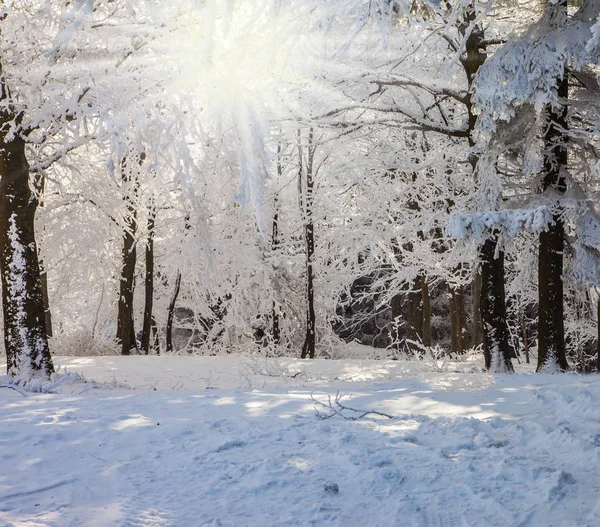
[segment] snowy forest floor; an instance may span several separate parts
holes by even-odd
[[[49,394],[22,394],[10,389],[0,389],[0,526],[286,526],[290,525],[471,527],[492,526],[600,526],[600,376],[516,374],[494,376],[478,372],[472,363],[446,364],[442,373],[434,363],[372,360],[308,361],[238,357],[54,357],[62,383]],[[334,406],[337,393],[343,406],[389,414],[393,418],[372,414],[352,421],[360,414]],[[344,415],[332,414],[328,401]]]

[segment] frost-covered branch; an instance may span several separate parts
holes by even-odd
[[[371,80],[370,82],[377,85],[380,90],[383,86],[402,87],[417,87],[423,89],[433,95],[450,97],[463,104],[466,104],[467,98],[466,92],[456,90],[446,87],[437,86],[434,84],[427,84],[426,82],[407,79],[392,79],[388,80]]]
[[[314,119],[317,121],[324,118],[331,117],[353,110],[367,110],[379,113],[390,114],[397,114],[402,116],[408,120],[395,123],[407,126],[411,129],[426,132],[433,132],[452,137],[460,137],[464,138],[469,136],[470,132],[467,128],[455,128],[450,126],[446,126],[436,122],[413,114],[397,106],[387,107],[381,107],[373,105],[357,104],[352,104],[345,107],[338,108]],[[336,127],[346,127],[350,125],[344,121],[327,121],[323,124]],[[363,126],[368,124],[381,123],[381,121],[365,121]]]
[[[537,232],[544,231],[553,220],[553,208],[543,205],[537,208],[527,209],[522,209],[464,214],[456,214],[451,217],[446,230],[447,235],[452,238],[460,240],[483,240],[489,237],[492,233],[497,232],[504,237],[511,238],[523,230]]]

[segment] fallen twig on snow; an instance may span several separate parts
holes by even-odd
[[[362,410],[353,408],[345,405],[340,402],[343,396],[344,395],[337,392],[333,402],[330,394],[327,403],[317,400],[311,393],[311,400],[316,404],[315,409],[316,414],[319,419],[330,419],[331,417],[338,416],[346,420],[351,420],[353,421],[361,419],[371,415],[392,419],[396,416],[373,410]],[[318,407],[326,408],[329,412],[323,412],[319,411]]]

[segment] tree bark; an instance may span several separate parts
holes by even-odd
[[[142,338],[141,346],[146,356],[149,353],[152,334],[153,318],[154,271],[154,245],[156,212],[156,207],[152,205],[148,209],[147,232],[147,237],[145,257],[145,262],[146,266],[145,273],[145,299]]]
[[[25,152],[25,141],[19,136],[7,138],[8,123],[20,118],[5,108],[0,114],[0,265],[4,326],[4,341],[7,358],[7,371],[9,375],[30,378],[36,377],[47,378],[54,370],[48,344],[43,290],[34,225],[37,202],[29,187],[29,166]],[[1,101],[6,104],[8,100],[6,88],[2,83]]]
[[[514,371],[511,359],[514,353],[510,344],[508,329],[506,322],[506,311],[504,277],[504,251],[497,251],[497,238],[493,236],[486,240],[480,250],[481,264],[481,283],[482,283],[480,308],[484,335],[484,356],[486,369],[494,373],[505,373]]]

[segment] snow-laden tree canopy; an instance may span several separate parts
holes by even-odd
[[[598,40],[600,4],[599,0],[584,0],[576,14],[562,21],[564,13],[556,10],[552,2],[546,7],[538,22],[513,35],[482,67],[475,82],[474,102],[480,113],[478,120],[479,141],[484,144],[489,142],[501,121],[509,122],[513,120],[522,107],[533,107],[537,119],[548,105],[559,106],[556,89],[557,80],[563,77],[565,67],[584,73],[595,70],[600,62],[600,44]],[[591,79],[596,82],[595,75]]]

